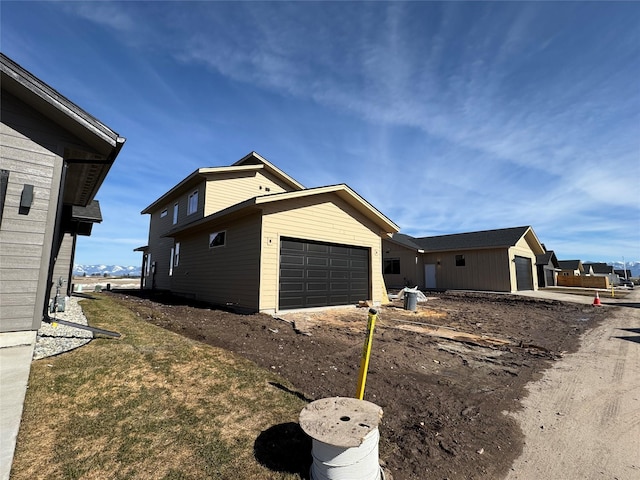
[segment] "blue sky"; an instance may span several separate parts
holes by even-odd
[[[420,237],[531,224],[541,241],[560,258],[600,261],[640,260],[640,2],[392,2],[177,2],[10,2],[0,2],[1,51],[128,139],[99,194],[104,220],[78,242],[76,263],[138,265],[142,256],[132,250],[147,243],[148,218],[139,212],[196,168],[232,164],[254,150],[308,187],[346,183],[396,223],[403,233]]]

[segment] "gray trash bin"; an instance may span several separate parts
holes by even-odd
[[[416,311],[417,309],[417,292],[415,291],[406,291],[405,289],[404,294],[404,308],[405,310]]]

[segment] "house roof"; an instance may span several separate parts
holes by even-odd
[[[285,183],[294,190],[303,190],[304,186],[266,160],[255,152],[252,152],[230,166],[199,168],[193,172],[151,204],[141,211],[142,214],[150,214],[156,209],[164,206],[165,204],[181,194],[186,189],[204,180],[217,175],[229,173],[264,170],[269,172]]]
[[[405,247],[422,252],[424,252],[420,246],[415,243],[414,238],[408,235],[400,233],[395,233],[391,239],[384,239],[387,241],[398,244]]]
[[[366,200],[345,184],[335,185],[301,190],[290,192],[284,192],[254,197],[203,218],[169,231],[163,237],[173,237],[177,235],[202,228],[213,222],[223,219],[243,216],[255,211],[261,210],[263,205],[322,195],[333,194],[345,201],[376,224],[382,232],[391,234],[398,231],[399,227],[370,204]]]
[[[530,226],[517,227],[437,236],[413,238],[405,235],[400,241],[405,243],[406,247],[414,244],[425,251],[430,252],[495,248],[507,248],[515,245],[523,236],[528,236],[534,253],[541,255],[544,251],[534,232]]]
[[[631,270],[627,269],[626,270],[622,269],[616,269],[615,268],[614,273],[621,277],[631,278],[632,277]]]
[[[543,253],[545,254],[536,255],[536,265],[547,265],[550,263],[556,268],[560,268],[554,251],[550,250]]]
[[[72,206],[71,219],[75,221],[89,222],[94,223],[99,223],[103,220],[100,207],[99,201],[95,200],[85,207],[74,205]]]
[[[92,151],[85,151],[78,148],[65,151],[65,159],[68,163],[62,201],[66,204],[87,206],[94,198],[115,159],[125,142],[117,133],[6,56],[0,52],[0,82],[2,89],[15,97],[65,129],[84,142]]]
[[[560,268],[564,270],[578,270],[582,268],[582,264],[580,260],[559,260],[558,263]]]
[[[590,266],[594,274],[608,274],[613,273],[613,266],[608,265],[605,263],[583,263],[583,269],[588,270]]]

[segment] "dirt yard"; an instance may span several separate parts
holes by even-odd
[[[381,426],[380,460],[395,480],[424,479],[497,479],[504,476],[523,449],[523,435],[516,421],[504,412],[519,411],[527,382],[538,379],[543,371],[564,354],[578,350],[580,334],[598,324],[605,317],[605,310],[589,306],[495,294],[449,293],[435,294],[414,313],[403,310],[400,302],[379,309],[365,394],[365,399],[380,405],[385,410]],[[107,294],[136,312],[141,319],[194,339],[239,353],[260,366],[277,372],[296,387],[295,394],[310,401],[326,397],[355,395],[360,358],[366,331],[367,309],[353,307],[310,313],[291,313],[278,319],[265,315],[239,315],[163,295],[150,296],[141,291],[114,291]],[[272,459],[260,451],[255,456],[274,469],[299,473],[306,479],[310,460],[309,443],[300,430],[290,427],[271,431]],[[291,456],[296,447],[301,454]]]

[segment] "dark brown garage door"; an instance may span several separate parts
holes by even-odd
[[[517,290],[533,290],[532,266],[530,258],[515,256],[516,277],[517,285]]]
[[[344,245],[305,241],[297,239],[283,238],[281,242],[280,255],[279,309],[289,309],[351,304],[370,298],[369,257],[369,249]]]

